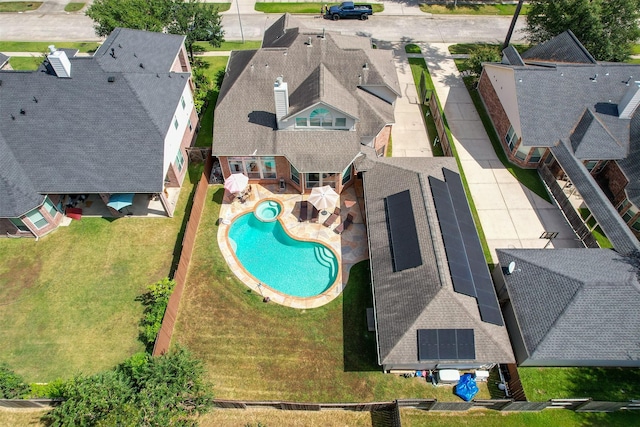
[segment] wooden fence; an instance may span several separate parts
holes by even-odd
[[[190,262],[192,256],[199,224],[206,201],[209,181],[209,176],[212,166],[212,159],[209,155],[200,179],[196,186],[195,192],[191,209],[183,237],[178,265],[172,277],[176,284],[173,292],[168,302],[160,330],[156,339],[153,351],[154,356],[162,354],[169,350],[171,339],[178,313],[179,304],[184,290],[185,285]]]
[[[439,105],[437,95],[433,90],[427,88],[426,83],[426,77],[424,71],[421,75],[418,91],[419,91],[419,100],[421,104],[429,106],[430,114],[432,115],[436,128],[438,140],[442,148],[444,155],[449,157],[453,156],[451,149],[449,138],[444,120],[444,114]]]

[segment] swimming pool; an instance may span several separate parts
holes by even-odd
[[[228,232],[228,239],[237,259],[250,274],[258,281],[281,293],[297,297],[310,297],[319,295],[331,287],[337,278],[339,268],[337,257],[333,251],[321,243],[294,239],[288,235],[279,221],[262,222],[251,212],[242,215],[233,221]]]

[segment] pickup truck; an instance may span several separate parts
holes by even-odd
[[[368,19],[368,16],[373,14],[372,6],[363,4],[355,4],[352,2],[344,2],[339,5],[335,6],[331,6],[325,13],[325,17],[335,20],[339,20],[341,18],[357,18],[361,20],[365,20]]]

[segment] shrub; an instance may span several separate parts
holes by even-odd
[[[6,365],[3,363],[0,367],[0,398],[7,399],[16,399],[23,398],[29,391],[29,387],[23,380],[23,378],[14,372]]]
[[[143,317],[140,323],[141,328],[140,339],[146,346],[148,351],[152,350],[158,333],[160,330],[168,302],[175,285],[175,281],[165,278],[157,282],[148,286],[148,292],[138,297],[145,307]]]

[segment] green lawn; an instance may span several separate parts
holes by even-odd
[[[456,159],[463,184],[475,223],[482,246],[484,254],[488,264],[493,264],[491,253],[487,244],[483,230],[477,212],[474,201],[470,193],[465,175],[458,158],[456,148],[453,142],[453,138],[447,124],[446,117],[443,112],[443,120],[448,137],[451,142],[451,150]],[[408,58],[415,84],[418,89],[419,87],[421,74],[424,72],[426,77],[425,81],[427,90],[432,91],[436,97],[434,84],[429,73],[425,60],[422,58]],[[443,111],[440,101],[436,98],[440,110]],[[422,113],[425,114],[424,108]]]
[[[48,52],[48,46],[53,44],[57,48],[64,48],[77,49],[81,52],[93,52],[99,47],[99,43],[95,42],[32,42],[10,41],[0,41],[0,51],[5,52],[37,52],[41,53]],[[0,3],[1,5],[6,3]]]
[[[212,47],[210,43],[204,41],[200,41],[195,43],[195,47],[196,46],[202,49],[202,51],[221,51],[244,50],[248,50],[257,49],[261,47],[261,41],[245,41],[244,43],[240,41],[228,41],[222,42],[220,47]]]
[[[217,241],[219,209],[224,190],[221,186],[212,186],[209,190],[185,292],[182,299],[173,341],[183,344],[204,361],[217,399],[286,400],[302,402],[356,402],[386,400],[407,397],[437,398],[444,400],[457,400],[450,387],[434,387],[419,378],[408,379],[382,373],[376,362],[375,337],[366,327],[366,308],[372,306],[369,268],[365,260],[352,268],[348,284],[342,295],[330,303],[317,309],[299,310],[275,304],[264,304],[260,295],[251,291],[231,273],[218,247]],[[489,397],[489,390],[483,386],[480,396]]]
[[[640,55],[640,44],[634,44],[632,45],[631,54],[636,55]]]
[[[28,2],[12,1],[10,2],[4,2],[0,3],[0,12],[20,12],[36,10],[42,5],[42,2]]]
[[[36,70],[43,61],[43,57],[38,56],[34,57],[12,57],[8,60],[11,66],[14,70]]]
[[[469,54],[481,47],[487,46],[488,47],[501,47],[501,44],[483,43],[460,43],[458,44],[450,45],[448,49],[451,54]],[[521,53],[529,49],[530,45],[525,45],[515,44],[514,47]]]
[[[5,362],[29,382],[45,382],[60,378],[68,378],[78,373],[91,374],[110,368],[136,352],[143,351],[145,347],[138,340],[138,325],[143,309],[136,297],[145,291],[146,286],[168,275],[174,256],[177,238],[183,224],[183,213],[192,188],[187,176],[174,218],[121,218],[116,220],[86,217],[79,221],[73,221],[69,227],[62,227],[38,241],[31,239],[0,239],[0,340],[2,347],[0,362]]]
[[[543,401],[553,398],[591,398],[602,401],[625,401],[633,399],[640,400],[640,369],[604,368],[540,368],[528,367],[518,369],[521,381],[524,387],[527,398],[531,401]]]
[[[474,77],[465,77],[464,81],[470,95],[495,151],[498,157],[507,170],[522,184],[545,200],[551,202],[550,198],[543,183],[535,169],[524,169],[514,165],[509,162],[491,121],[478,92],[473,87],[474,81]],[[465,70],[464,60],[455,60],[457,67],[461,71]]]
[[[66,12],[70,12],[70,13],[79,11],[84,7],[86,3],[82,2],[71,2],[66,5],[64,9]]]
[[[602,230],[599,225],[592,230],[592,234],[596,239],[601,248],[613,248],[613,246]],[[580,208],[578,210],[583,220],[590,216],[590,212],[588,208]],[[591,217],[589,221],[587,222],[587,226],[592,227],[596,222],[595,218]]]
[[[200,125],[200,129],[196,141],[195,146],[202,147],[211,147],[214,117],[214,109],[217,101],[218,93],[214,88],[209,95],[207,107],[201,118]],[[216,74],[220,70],[224,70],[228,61],[228,57],[202,57],[198,59],[209,65],[206,69],[207,76],[212,80],[212,85]]]
[[[421,49],[418,45],[414,44],[409,44],[405,45],[405,52],[407,53],[411,53],[418,54],[422,53]]]
[[[436,14],[454,14],[477,15],[514,15],[516,7],[515,5],[500,4],[492,5],[459,5],[455,7],[452,5],[433,5],[421,4],[420,8],[422,12]],[[528,5],[523,5],[519,15],[526,15],[528,11]]]
[[[280,14],[288,12],[294,14],[321,14],[321,9],[324,3],[315,2],[303,3],[275,3],[257,2],[255,5],[255,10],[260,12],[269,13],[276,13]],[[381,4],[372,4],[374,14],[384,11],[384,6]],[[339,3],[325,3],[329,6],[341,4]],[[367,4],[366,2],[361,4]]]

